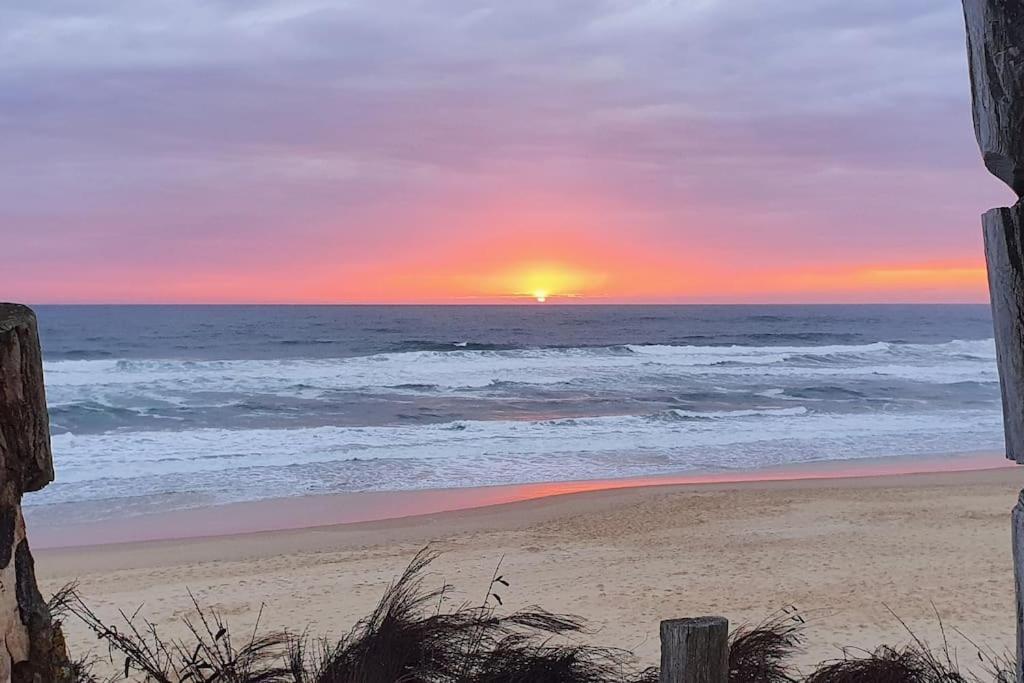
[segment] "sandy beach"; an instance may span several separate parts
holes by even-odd
[[[823,477],[649,486],[579,492],[502,504],[377,521],[199,538],[42,549],[37,552],[37,572],[44,592],[78,579],[83,597],[105,617],[143,605],[141,613],[176,634],[189,610],[188,590],[226,615],[234,626],[251,627],[263,603],[265,628],[310,628],[314,633],[341,634],[370,609],[389,582],[419,548],[429,544],[441,552],[432,580],[454,583],[457,598],[479,600],[498,560],[512,585],[503,596],[508,610],[535,604],[588,618],[594,630],[591,641],[633,649],[645,663],[656,661],[659,619],[713,613],[728,616],[734,624],[760,621],[782,607],[794,604],[808,621],[805,664],[840,655],[842,646],[864,647],[907,639],[890,609],[932,641],[941,637],[932,605],[949,626],[1000,651],[1011,644],[1013,618],[1008,513],[1024,480],[1024,470],[1008,468],[995,455],[963,462],[990,469],[850,477],[843,469]],[[76,624],[68,624],[69,639],[77,652],[96,643]],[[973,656],[970,645],[955,636],[957,648]],[[193,513],[217,516],[216,509]]]

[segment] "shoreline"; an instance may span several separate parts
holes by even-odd
[[[138,607],[171,638],[188,632],[181,619],[192,612],[190,593],[202,604],[213,607],[243,633],[259,622],[264,631],[308,628],[315,635],[341,635],[368,612],[417,551],[428,545],[441,553],[427,582],[454,584],[456,601],[477,599],[499,560],[512,586],[503,593],[505,610],[537,606],[586,618],[593,630],[588,642],[634,650],[644,664],[658,661],[658,620],[707,614],[724,614],[733,626],[760,622],[786,605],[796,605],[808,622],[806,648],[797,661],[801,666],[840,656],[842,647],[873,648],[881,643],[900,644],[908,636],[890,608],[924,639],[942,642],[936,609],[946,624],[999,651],[1013,642],[1012,568],[1008,514],[1024,481],[1024,470],[990,456],[935,458],[949,467],[931,472],[845,476],[815,470],[811,476],[717,483],[620,487],[385,520],[208,537],[35,550],[37,576],[45,595],[74,580],[87,603],[112,624]],[[66,633],[76,656],[96,640],[81,624],[71,622]],[[969,656],[970,645],[958,640],[955,645]]]
[[[359,492],[286,497],[190,508],[117,518],[67,523],[66,505],[25,507],[34,550],[73,550],[102,546],[146,544],[308,530],[422,518],[447,513],[520,505],[528,502],[566,496],[661,488],[705,488],[752,485],[963,472],[1015,468],[1001,453],[978,452],[913,456],[895,456],[823,461],[727,472],[551,482],[440,489]]]

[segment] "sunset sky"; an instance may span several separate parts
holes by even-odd
[[[523,0],[491,2],[460,0],[96,0],[92,2],[5,0],[0,12],[0,300],[51,302],[518,302],[546,293],[549,302],[717,302],[986,301],[978,214],[1014,199],[980,164],[971,125],[960,3],[931,0]]]

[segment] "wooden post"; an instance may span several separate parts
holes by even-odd
[[[1016,647],[1016,678],[1017,682],[1024,681],[1024,642],[1020,636],[1024,631],[1024,606],[1020,597],[1024,594],[1024,490],[1019,495],[1018,501],[1012,512],[1012,542],[1014,569],[1015,592],[1017,597],[1016,604],[1016,627],[1018,635]]]
[[[1009,186],[1019,198],[1024,196],[1024,97],[1024,24],[1020,0],[963,0],[967,42],[967,53],[972,95],[974,127],[983,162],[990,172]]]
[[[722,617],[709,616],[705,617],[662,621],[660,626],[661,656],[660,683],[728,683],[728,620]]]
[[[992,310],[997,361],[999,372],[1006,457],[1018,463],[1024,462],[1024,228],[1022,202],[1013,206],[989,210],[982,217],[986,259]],[[1024,577],[1024,490],[1011,514],[1012,554],[1014,569],[1016,628],[1016,682],[1024,683]]]
[[[1007,458],[1024,464],[1024,32],[1021,0],[963,0],[975,132],[985,167],[1014,191],[1019,200],[1013,207],[990,210],[983,217],[986,258],[993,314],[998,368],[1000,379]],[[1024,494],[1023,490],[1012,515],[1012,544],[1015,578],[1017,635],[1017,683],[1024,683]]]
[[[1024,203],[1020,202],[1011,207],[997,208],[986,212],[982,218],[985,250],[994,327],[994,335],[1001,390],[1006,457],[1019,463],[1024,463]]]
[[[43,368],[35,316],[26,306],[0,303],[0,683],[63,683],[73,680],[60,627],[52,621],[46,602],[38,590],[21,507],[22,494],[41,489],[53,479],[48,416],[43,383]]]

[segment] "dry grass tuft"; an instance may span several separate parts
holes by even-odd
[[[730,681],[736,683],[793,683],[798,680],[788,660],[801,649],[804,620],[795,607],[787,607],[775,616],[754,627],[738,627],[730,635],[729,670]]]

